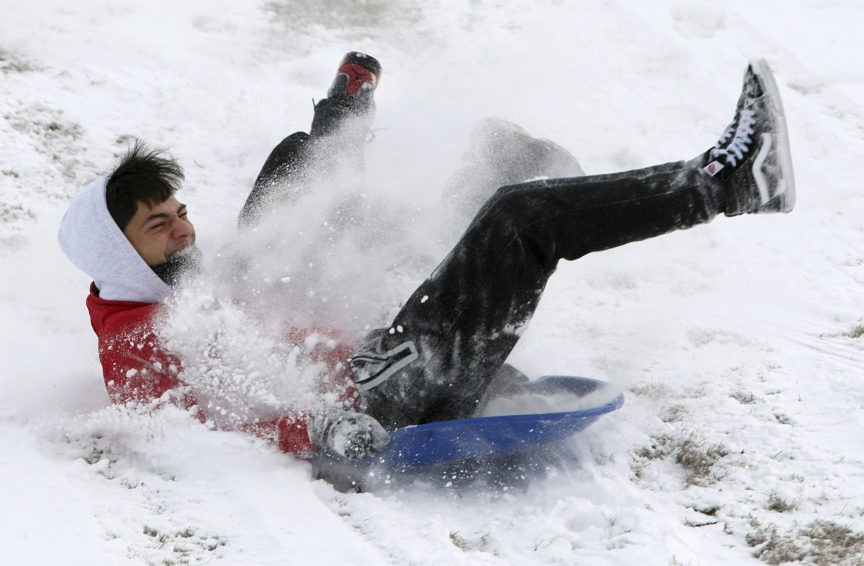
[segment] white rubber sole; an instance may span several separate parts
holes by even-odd
[[[778,185],[772,198],[780,198],[780,212],[789,213],[795,207],[796,195],[791,153],[784,111],[778,88],[772,72],[764,58],[752,59],[749,63],[754,73],[763,84],[770,111],[775,121],[774,143],[776,147],[778,166],[780,170],[778,177]]]

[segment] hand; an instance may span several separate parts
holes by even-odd
[[[338,410],[315,413],[309,418],[308,425],[309,436],[313,445],[320,450],[333,453],[349,459],[360,459],[375,454],[390,442],[389,433],[373,418],[367,414]]]

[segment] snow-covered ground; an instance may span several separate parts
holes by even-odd
[[[859,1],[655,2],[549,0],[241,2],[5,0],[0,11],[0,319],[0,553],[7,564],[645,564],[864,564],[864,313],[864,186],[860,180],[864,143],[864,3]],[[210,430],[176,408],[149,413],[109,406],[83,301],[89,280],[66,261],[54,241],[59,220],[69,201],[86,182],[107,170],[135,136],[169,148],[187,169],[187,201],[206,253],[231,240],[236,213],[269,149],[286,134],[309,126],[312,100],[323,97],[341,54],[353,48],[375,54],[385,65],[368,173],[370,193],[410,210],[434,210],[447,175],[457,168],[473,122],[490,114],[504,117],[571,150],[590,175],[694,156],[708,147],[730,119],[747,59],[763,55],[774,69],[786,108],[800,194],[792,215],[717,219],[713,224],[562,264],[512,361],[529,374],[580,374],[609,381],[625,390],[627,403],[570,442],[574,458],[555,466],[549,477],[507,489],[442,487],[437,481],[398,483],[370,493],[342,493],[310,474],[310,466],[245,435]]]

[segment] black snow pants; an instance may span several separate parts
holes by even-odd
[[[547,282],[561,259],[567,260],[707,222],[724,210],[724,190],[693,162],[683,161],[615,174],[536,181],[502,187],[483,206],[451,252],[407,300],[388,328],[372,332],[351,361],[361,395],[361,408],[388,428],[471,416],[492,380],[517,342],[520,332],[535,310]],[[310,138],[301,132],[288,137],[272,151],[241,214],[241,223],[254,217],[255,205],[274,176],[290,173],[301,166]]]

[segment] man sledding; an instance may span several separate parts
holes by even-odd
[[[326,410],[299,410],[267,421],[246,423],[243,428],[274,441],[282,450],[306,456],[321,451],[358,459],[378,452],[388,441],[388,431],[403,426],[470,417],[501,374],[506,359],[531,316],[559,260],[574,260],[587,254],[710,222],[715,216],[792,211],[794,204],[794,183],[785,120],[776,86],[766,63],[756,59],[748,66],[733,120],[712,148],[692,159],[607,175],[578,176],[578,166],[552,144],[540,142],[496,165],[500,170],[519,160],[523,178],[501,177],[506,182],[483,203],[457,243],[434,271],[405,302],[390,324],[352,343],[340,343],[309,353],[328,366],[332,383],[349,382],[338,404]],[[62,222],[59,238],[63,251],[75,265],[94,279],[86,302],[98,340],[104,380],[112,402],[170,400],[196,409],[203,420],[209,417],[194,397],[184,390],[184,360],[166,349],[158,337],[168,297],[198,260],[194,229],[185,206],[175,196],[184,178],[179,164],[162,154],[137,143],[111,173],[92,181],[72,203]],[[330,166],[325,160],[359,161],[374,112],[373,96],[382,72],[377,60],[367,55],[348,53],[326,98],[316,105],[310,133],[292,133],[271,152],[240,214],[241,230],[256,225],[276,199],[294,198],[278,188],[300,184],[305,177]],[[551,170],[570,176],[523,182]],[[293,329],[293,339],[303,339],[304,329]],[[526,174],[539,163],[551,165]]]

